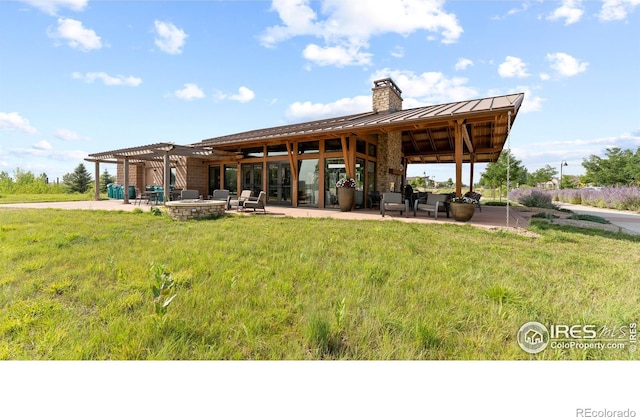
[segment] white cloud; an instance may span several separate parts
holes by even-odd
[[[464,70],[470,66],[474,65],[472,60],[465,58],[459,58],[455,65],[455,70]]]
[[[255,93],[250,89],[244,86],[240,86],[237,94],[226,94],[218,91],[215,95],[215,100],[224,100],[226,99],[243,103],[249,102],[255,98]]]
[[[357,96],[352,98],[344,98],[331,103],[324,104],[320,103],[304,102],[296,102],[290,105],[286,111],[286,117],[290,120],[300,121],[301,120],[308,120],[328,118],[371,111],[372,104],[370,96]]]
[[[251,90],[245,86],[241,86],[238,91],[238,94],[233,95],[229,96],[229,99],[243,103],[249,102],[255,98],[255,93]]]
[[[8,113],[0,112],[0,130],[19,130],[29,134],[35,134],[38,130],[31,126],[29,120],[19,115],[19,113],[15,112]]]
[[[561,52],[553,53],[547,54],[546,58],[550,63],[550,67],[556,71],[558,75],[568,77],[576,75],[587,70],[589,63],[580,61],[572,56]]]
[[[169,54],[181,54],[185,43],[185,41],[188,36],[183,30],[176,27],[173,23],[160,21],[156,20],[154,23],[156,33],[155,44],[157,46],[163,51]]]
[[[83,137],[76,132],[69,129],[63,128],[59,128],[61,129],[57,129],[55,133],[55,137],[64,141],[69,141],[88,140],[88,138],[84,137]]]
[[[101,49],[102,47],[101,37],[96,34],[94,30],[90,29],[84,28],[82,22],[74,19],[66,18],[58,18],[57,22],[58,26],[55,30],[49,29],[48,33],[51,38],[64,40],[72,48],[87,52],[87,51]]]
[[[527,71],[526,65],[521,58],[511,56],[507,56],[504,62],[500,64],[498,68],[498,72],[501,77],[508,78],[516,77],[519,78],[524,78],[530,75]]]
[[[474,88],[467,86],[468,79],[463,77],[448,77],[444,74],[440,72],[425,72],[420,74],[416,74],[411,71],[395,70],[385,69],[372,73],[370,78],[371,84],[375,80],[391,77],[394,81],[403,92],[403,107],[404,109],[428,105],[460,101],[469,99],[478,96],[478,92]]]
[[[321,66],[333,65],[338,67],[342,67],[348,65],[367,65],[371,63],[371,58],[372,54],[368,53],[360,52],[358,47],[350,46],[346,47],[342,46],[333,46],[321,47],[315,44],[309,44],[303,51],[303,55],[306,59],[315,63]]]
[[[47,141],[45,140],[41,140],[32,146],[33,149],[48,151],[52,149],[52,145]]]
[[[58,161],[65,161],[76,160],[81,161],[88,156],[88,152],[77,150],[57,150],[49,148],[46,148],[47,144],[46,141],[42,141],[29,148],[14,148],[9,150],[9,154],[15,157],[26,157],[33,158],[33,157],[50,159]]]
[[[74,11],[81,11],[85,8],[88,3],[88,0],[22,0],[22,1],[35,7],[51,15],[56,15],[59,8],[68,8]]]
[[[582,0],[563,0],[561,6],[553,11],[554,12],[547,16],[547,20],[554,21],[564,19],[565,25],[569,25],[578,22],[581,18],[584,13],[582,6]]]
[[[392,56],[396,58],[403,58],[405,54],[404,48],[401,46],[397,46],[393,48],[394,49],[390,52],[391,56]]]
[[[174,96],[183,100],[191,100],[204,98],[205,96],[204,92],[194,83],[185,83],[183,89],[177,90],[173,92]]]
[[[624,20],[628,14],[632,13],[637,6],[640,5],[640,0],[604,0],[603,5],[599,14],[598,17],[603,21]]]
[[[136,87],[142,83],[142,79],[137,77],[130,76],[126,77],[121,75],[111,76],[104,72],[89,72],[84,74],[77,72],[72,73],[72,78],[82,80],[88,83],[92,83],[97,80],[101,80],[105,86],[129,86]]]
[[[305,57],[323,65],[366,65],[370,63],[370,54],[362,53],[359,49],[368,48],[370,37],[387,33],[394,33],[406,36],[420,30],[438,34],[444,44],[457,42],[463,31],[455,14],[446,12],[443,8],[444,1],[438,0],[326,0],[315,2],[308,0],[273,0],[271,9],[279,14],[282,24],[266,28],[260,38],[261,43],[267,47],[273,47],[278,43],[297,36],[314,36],[324,40],[325,46],[310,45],[305,48]],[[345,52],[357,52],[355,59],[348,60],[341,55]],[[312,5],[317,6],[315,11]]]

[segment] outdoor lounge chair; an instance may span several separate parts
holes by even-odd
[[[470,191],[466,193],[465,192],[464,197],[468,197],[473,199],[477,202],[476,205],[480,212],[481,212],[481,209],[480,200],[482,196],[481,194],[471,191]]]
[[[239,197],[235,199],[229,199],[228,202],[227,209],[230,209],[234,207],[239,210],[242,206],[244,201],[249,200],[252,196],[253,198],[253,194],[252,190],[242,190],[242,191]]]
[[[198,190],[182,190],[180,194],[180,196],[181,200],[185,200],[188,199],[193,200],[197,200],[201,199],[201,195],[199,194]]]
[[[426,201],[419,199],[416,200],[413,207],[414,217],[416,216],[417,211],[426,211],[428,216],[430,213],[434,213],[434,219],[437,219],[438,212],[445,212],[448,219],[450,217],[449,208],[450,194],[433,194],[431,193],[426,196]]]
[[[409,200],[403,198],[403,193],[398,193],[391,192],[387,193],[383,193],[380,205],[380,209],[382,217],[384,217],[387,211],[400,211],[401,216],[404,211],[408,216],[409,208]]]
[[[210,200],[223,201],[227,202],[225,207],[228,207],[229,202],[230,198],[230,194],[229,190],[223,189],[217,189],[213,191],[213,195],[211,197],[210,195]]]
[[[258,198],[255,200],[252,199],[244,201],[242,207],[243,209],[247,209],[252,208],[254,212],[258,209],[263,209],[265,214],[266,214],[266,200],[267,196],[265,192],[261,191],[259,194]]]

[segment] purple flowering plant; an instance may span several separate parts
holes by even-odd
[[[339,188],[356,188],[356,183],[355,179],[346,177],[348,178],[343,178],[338,181],[337,180],[336,187]]]

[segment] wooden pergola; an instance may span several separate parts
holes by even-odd
[[[94,195],[96,200],[100,199],[99,183],[100,171],[100,163],[119,164],[123,164],[124,170],[124,184],[129,185],[129,164],[143,163],[147,161],[158,161],[163,163],[163,182],[165,199],[170,197],[170,175],[171,161],[176,161],[180,157],[185,157],[198,158],[209,161],[222,160],[226,160],[237,157],[237,153],[214,149],[206,147],[197,147],[186,145],[179,145],[167,142],[162,142],[143,146],[126,148],[99,153],[89,155],[86,161],[95,163],[95,186]],[[128,192],[124,192],[124,204],[129,204],[129,199]]]

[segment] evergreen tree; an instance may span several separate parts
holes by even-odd
[[[85,193],[89,188],[93,180],[83,163],[81,163],[75,168],[74,172],[65,174],[63,177],[63,181],[68,188],[70,192]]]
[[[105,192],[107,192],[107,184],[114,183],[116,179],[115,176],[110,175],[106,167],[100,177],[100,191],[104,193]]]

